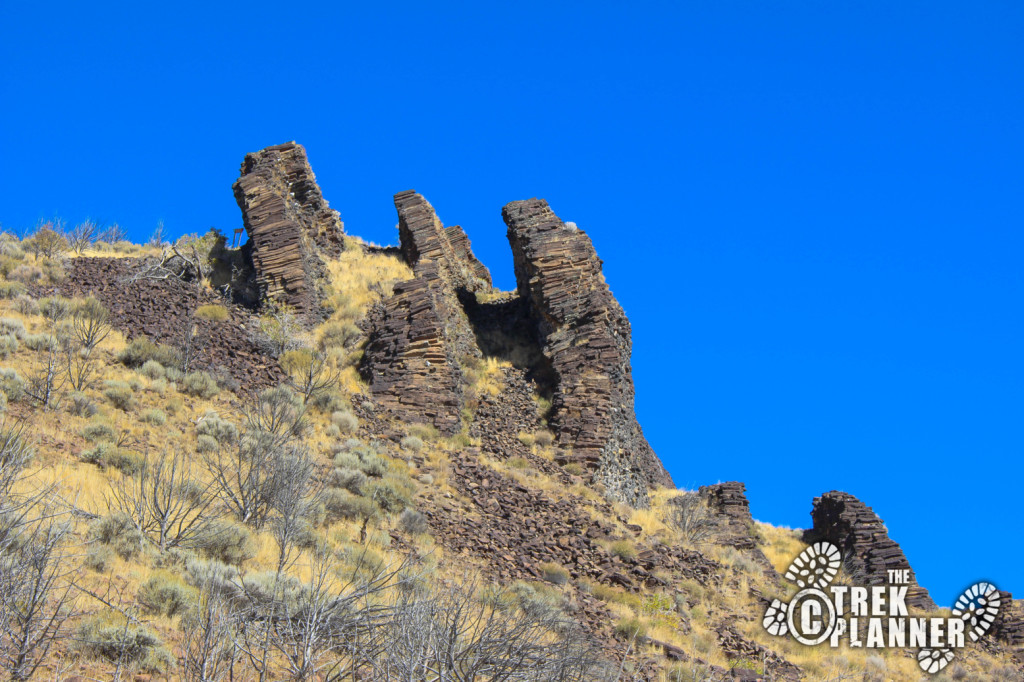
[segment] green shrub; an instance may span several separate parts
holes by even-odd
[[[0,359],[4,359],[13,353],[17,352],[20,345],[17,337],[13,334],[0,335]]]
[[[8,407],[8,400],[6,394],[0,391],[0,413],[6,412]]]
[[[126,625],[123,620],[117,623],[120,614],[98,616],[83,623],[79,628],[77,638],[85,652],[95,656],[132,665],[138,665],[145,670],[162,673],[174,667],[174,656],[164,648],[158,636],[145,626],[137,625]]]
[[[399,517],[398,524],[401,529],[407,533],[414,535],[422,534],[427,532],[429,528],[425,515],[418,511],[408,508],[403,511]]]
[[[581,476],[584,472],[583,466],[576,462],[569,462],[564,464],[562,468],[567,473],[574,476]]]
[[[12,299],[25,294],[26,288],[24,284],[19,282],[9,282],[0,282],[0,299]]]
[[[321,349],[326,350],[332,348],[346,348],[354,344],[362,337],[363,333],[356,325],[350,322],[330,322],[322,327],[319,343]]]
[[[68,407],[69,412],[73,415],[81,417],[90,418],[97,414],[99,410],[93,401],[87,395],[77,392],[73,392],[70,396],[70,403]]]
[[[400,513],[411,501],[412,491],[405,485],[391,478],[380,480],[375,480],[368,482],[364,490],[365,497],[376,503],[381,510],[388,514]]]
[[[0,334],[13,334],[17,339],[21,339],[28,333],[23,323],[20,319],[14,318],[0,318]]]
[[[213,398],[220,390],[216,382],[207,372],[198,371],[187,373],[182,381],[181,390],[186,394],[205,399]]]
[[[105,441],[114,441],[116,434],[114,430],[110,425],[103,422],[96,422],[86,426],[81,433],[82,437],[90,442]]]
[[[228,310],[223,306],[215,304],[209,304],[198,307],[195,312],[195,316],[199,318],[211,321],[218,322],[226,321],[229,317]]]
[[[341,411],[335,411],[331,417],[332,424],[337,427],[341,431],[347,433],[355,431],[359,425],[358,419],[354,415],[349,412]]]
[[[185,584],[178,576],[162,571],[151,576],[139,589],[137,597],[138,601],[149,613],[171,617],[183,612],[196,601],[197,591],[192,587]]]
[[[116,408],[126,412],[130,411],[134,408],[136,403],[134,394],[129,386],[125,385],[110,385],[103,393],[109,402]]]
[[[156,426],[163,426],[167,421],[167,417],[165,413],[158,409],[149,409],[144,412],[140,418],[145,423]]]
[[[619,540],[612,543],[609,548],[610,553],[622,559],[627,560],[634,559],[637,554],[636,546],[631,542],[627,540]]]
[[[365,446],[356,441],[356,446],[348,450],[343,450],[334,457],[334,465],[338,468],[359,470],[368,476],[380,478],[389,470],[388,462],[382,458],[372,446]],[[346,444],[355,440],[349,439]]]
[[[39,314],[39,307],[37,301],[29,295],[20,295],[15,298],[12,306],[15,311],[26,316]]]
[[[145,540],[143,534],[139,531],[130,518],[123,514],[116,513],[108,516],[100,517],[91,524],[89,530],[89,536],[93,539],[107,545],[121,557],[125,559],[131,559],[139,554],[143,548]]]
[[[434,426],[427,424],[413,424],[408,427],[408,435],[410,436],[417,437],[424,441],[435,441],[440,437],[440,433]]]
[[[619,621],[615,628],[616,632],[627,639],[640,641],[646,638],[646,628],[642,621],[637,618],[631,618]]]
[[[37,266],[26,264],[20,264],[8,273],[7,278],[12,281],[19,282],[26,284],[36,284],[42,282],[44,275],[43,270]]]
[[[13,368],[0,368],[0,389],[10,401],[19,401],[24,395],[25,385],[24,381]]]
[[[218,519],[211,523],[197,543],[197,547],[207,558],[216,560],[228,565],[239,565],[256,556],[256,546],[252,535],[249,530],[242,526],[226,521]]]
[[[166,375],[166,370],[162,364],[155,360],[150,359],[144,362],[138,370],[143,376],[153,380],[164,379]]]
[[[134,474],[141,470],[144,462],[141,455],[124,450],[109,442],[101,442],[91,449],[83,451],[80,456],[82,461],[104,467],[113,467],[128,475]]]
[[[208,436],[221,443],[231,443],[237,441],[238,437],[238,430],[236,426],[230,422],[219,417],[217,413],[213,411],[207,411],[196,426],[196,431],[199,436]]]
[[[561,585],[568,582],[570,575],[567,569],[560,565],[555,563],[548,562],[541,564],[540,569],[542,573],[544,580],[552,584]]]
[[[195,448],[196,453],[205,454],[216,452],[219,448],[219,442],[214,438],[207,435],[198,435],[196,439]]]
[[[84,566],[89,569],[100,573],[106,572],[113,562],[114,552],[109,546],[100,544],[91,547],[86,554],[83,561]]]
[[[544,447],[550,446],[554,440],[554,434],[546,430],[534,432],[534,442],[538,445]]]
[[[62,321],[70,316],[73,308],[71,300],[61,296],[51,296],[39,300],[39,304],[40,312],[44,318],[52,324]]]
[[[422,450],[424,444],[422,439],[416,436],[410,436],[403,437],[400,444],[402,448],[410,451],[416,453]]]
[[[373,501],[364,497],[340,489],[332,488],[327,491],[324,496],[324,504],[329,517],[338,519],[361,520],[374,517],[378,510]]]
[[[56,344],[56,339],[50,334],[40,333],[42,334],[27,334],[23,336],[22,340],[26,348],[33,351],[50,351]]]
[[[328,483],[330,486],[347,490],[352,493],[357,495],[362,494],[363,488],[368,480],[366,475],[361,471],[357,469],[345,468],[335,468],[329,476]]]
[[[181,362],[180,356],[177,350],[168,346],[155,344],[145,337],[136,337],[126,347],[119,352],[117,357],[120,362],[129,368],[136,369],[142,367],[148,360],[153,360],[168,368],[180,366]]]

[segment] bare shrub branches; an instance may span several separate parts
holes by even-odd
[[[108,508],[129,518],[145,539],[162,552],[174,547],[194,546],[203,539],[215,517],[207,513],[215,498],[210,494],[210,488],[192,476],[190,460],[178,453],[171,455],[162,454],[155,458],[146,458],[138,473],[123,478],[111,488],[107,501]]]

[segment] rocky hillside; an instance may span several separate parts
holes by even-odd
[[[913,650],[810,647],[767,633],[762,616],[797,592],[786,576],[796,555],[815,543],[831,542],[843,556],[837,580],[852,585],[884,585],[889,570],[910,570],[909,604],[918,614],[939,613],[880,518],[854,496],[833,490],[808,503],[810,527],[801,532],[757,523],[739,481],[679,491],[643,434],[634,410],[630,323],[602,275],[602,264],[586,231],[560,220],[544,199],[515,200],[502,208],[518,287],[499,292],[462,227],[442,225],[429,201],[412,190],[396,193],[397,247],[376,247],[348,234],[323,196],[302,146],[292,142],[246,155],[234,190],[248,242],[231,249],[221,234],[188,235],[172,243],[108,243],[42,226],[27,240],[0,235],[0,560],[0,656],[11,679],[364,680],[917,680],[925,676]],[[1024,608],[1006,592],[990,633],[957,654],[936,679],[1021,679],[1024,657]]]

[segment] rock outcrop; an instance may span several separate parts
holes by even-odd
[[[907,599],[908,605],[927,610],[934,610],[936,606],[925,589],[918,585],[910,565],[899,545],[889,537],[883,522],[869,507],[852,495],[838,491],[831,491],[814,500],[812,513],[813,527],[804,533],[804,541],[810,543],[821,541],[831,542],[839,548],[843,555],[847,570],[853,573],[855,579],[869,585],[882,585],[888,583],[888,570],[909,569],[911,578]]]
[[[343,248],[344,229],[337,212],[330,209],[317,184],[303,147],[293,141],[246,155],[239,178],[233,187],[236,200],[242,212],[245,228],[251,241],[252,258],[260,293],[271,300],[288,305],[311,319],[318,317],[321,299],[321,283],[326,277],[324,257],[336,256]]]
[[[480,356],[471,327],[459,299],[460,293],[490,288],[490,274],[472,254],[468,238],[459,227],[444,228],[428,201],[412,190],[395,194],[402,254],[415,273],[415,278],[397,285],[393,294],[372,312],[369,319],[370,339],[365,351],[361,370],[378,402],[405,420],[431,423],[443,433],[450,434],[459,429],[463,390],[462,365],[466,356]]]
[[[992,634],[996,639],[1013,647],[1019,647],[1024,646],[1024,600],[1013,600],[1012,592],[1000,591],[1001,604],[999,612],[992,626]]]
[[[511,202],[502,209],[513,253],[518,292],[528,301],[541,347],[553,370],[554,381],[552,422],[567,458],[584,466],[614,497],[637,507],[647,507],[647,490],[649,485],[673,485],[670,477],[649,446],[636,419],[630,361],[632,332],[627,318],[602,277],[601,263],[587,234],[562,222],[542,199]]]
[[[399,217],[400,248],[406,261],[415,272],[421,262],[432,261],[436,262],[445,284],[455,291],[462,289],[473,291],[491,288],[491,278],[488,269],[473,255],[468,237],[460,226],[444,227],[433,208],[425,198],[412,189],[394,195],[394,201]]]

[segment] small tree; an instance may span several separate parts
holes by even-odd
[[[23,242],[24,247],[38,258],[56,259],[64,255],[69,249],[68,239],[62,234],[62,221],[49,221],[41,225],[31,237]]]

